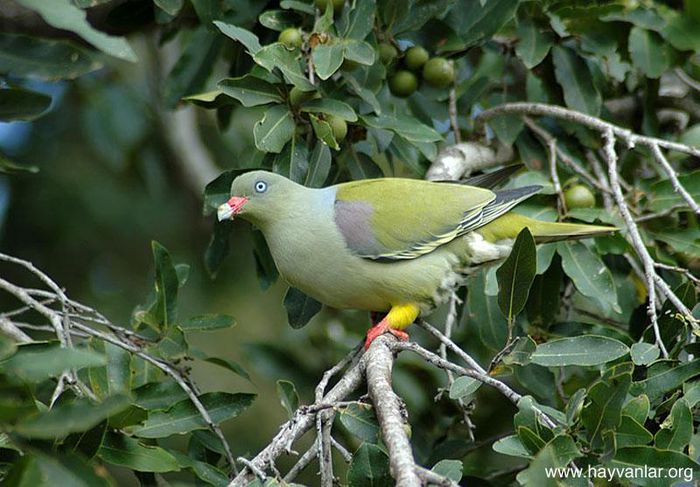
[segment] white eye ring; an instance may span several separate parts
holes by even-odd
[[[255,183],[255,191],[258,193],[264,193],[267,189],[267,183],[263,181],[259,181]]]

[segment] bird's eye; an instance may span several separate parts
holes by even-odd
[[[267,189],[267,183],[263,181],[259,181],[255,183],[255,191],[258,193],[264,193]]]

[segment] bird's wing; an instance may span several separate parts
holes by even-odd
[[[349,249],[361,257],[374,260],[398,260],[415,258],[425,254],[463,234],[482,225],[484,210],[496,197],[495,193],[487,189],[455,184],[396,178],[355,181],[337,185],[335,205],[335,222]]]

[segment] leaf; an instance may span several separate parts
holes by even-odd
[[[505,455],[523,458],[531,458],[531,456],[527,449],[524,447],[517,435],[511,435],[500,439],[492,444],[492,449],[497,452]]]
[[[122,394],[107,398],[102,402],[96,404],[86,399],[76,399],[68,403],[59,404],[49,411],[36,413],[22,418],[13,428],[14,432],[28,438],[47,439],[62,438],[72,433],[83,432],[90,429],[106,419],[128,408],[129,404],[128,398]]]
[[[17,348],[17,344],[12,340],[5,336],[4,334],[0,334],[0,361],[12,355],[16,352]]]
[[[208,428],[208,426],[190,399],[186,399],[177,403],[165,411],[156,411],[149,415],[148,419],[143,425],[132,428],[131,431],[134,435],[145,438],[159,438],[166,437],[176,434],[183,434],[195,430]],[[233,394],[220,392],[204,393],[199,398],[213,422],[217,424],[236,417],[249,407],[255,397],[255,394],[239,393]]]
[[[151,410],[162,410],[169,409],[172,405],[188,398],[185,392],[175,381],[166,381],[164,382],[154,382],[145,384],[133,390],[134,404],[144,409]]]
[[[661,425],[655,436],[655,443],[657,447],[668,450],[674,450],[682,452],[689,443],[694,432],[693,425],[693,416],[690,408],[686,400],[682,398],[674,402],[671,412]]]
[[[432,128],[421,123],[415,118],[402,115],[397,116],[389,115],[374,116],[369,115],[359,117],[368,126],[374,128],[389,130],[399,135],[412,142],[434,142],[442,140],[442,137]]]
[[[657,345],[653,345],[648,343],[636,343],[632,345],[630,352],[632,360],[636,365],[647,365],[653,362],[659,357],[660,351]]]
[[[607,370],[603,377],[594,383],[589,389],[587,396],[588,400],[581,413],[581,419],[586,428],[588,437],[594,449],[601,449],[604,445],[603,437],[606,430],[615,430],[620,424],[622,406],[629,389],[631,380],[631,374],[629,370],[620,370],[614,368]]]
[[[118,433],[108,433],[98,453],[101,459],[110,464],[126,467],[132,470],[143,472],[161,472],[180,471],[180,466],[175,457],[159,446],[144,445],[137,440]]]
[[[293,137],[275,159],[273,163],[273,171],[286,177],[297,183],[304,183],[308,169],[308,162],[309,158],[308,149],[304,141]]]
[[[506,365],[510,365],[514,364],[521,365],[528,365],[531,361],[531,357],[537,346],[535,341],[530,336],[524,337],[520,336],[515,338],[515,345],[511,348],[509,353],[502,357],[502,362]]]
[[[650,403],[649,398],[644,394],[634,397],[627,401],[622,410],[622,414],[630,417],[640,424],[644,424],[649,416],[650,408]]]
[[[679,477],[675,480],[684,480],[691,484],[700,470],[700,465],[683,453],[669,450],[665,450],[650,446],[637,446],[617,449],[613,459],[610,463],[611,467],[623,468],[631,474],[625,477],[625,481],[630,482],[631,485],[668,485],[667,479],[660,479],[644,474],[652,469],[667,472],[671,469],[679,473],[683,473],[683,477]],[[686,475],[685,469],[689,471],[690,475]]]
[[[18,77],[25,77],[38,78],[46,80],[73,79],[101,68],[102,64],[93,53],[68,41],[43,39],[21,35],[17,35],[6,33],[0,33],[0,73]]]
[[[193,473],[200,479],[206,483],[218,487],[222,487],[229,484],[229,479],[221,470],[204,461],[201,461],[194,459],[187,455],[175,450],[167,450],[177,461],[180,466],[184,468],[188,468]]]
[[[6,89],[0,89],[0,121],[31,121],[41,116],[51,106],[51,97],[45,94],[21,88],[8,88]]]
[[[64,371],[72,369],[79,370],[86,367],[94,367],[106,365],[106,356],[85,349],[71,348],[62,348],[55,346],[39,349],[35,346],[25,346],[18,347],[17,353],[0,364],[0,370],[9,377],[15,376],[20,379],[32,382],[38,382],[51,377],[57,377]]]
[[[106,357],[107,363],[105,367],[89,368],[89,373],[90,383],[92,390],[98,398],[102,399],[120,393],[130,393],[131,389],[131,354],[122,348],[112,344],[99,340],[92,339],[92,349],[96,352]]]
[[[301,112],[318,113],[322,113],[336,116],[350,122],[354,122],[358,120],[358,117],[352,107],[341,101],[325,97],[320,99],[313,99],[306,102],[300,107]]]
[[[501,310],[509,323],[512,323],[515,317],[524,307],[527,301],[528,294],[536,273],[537,268],[535,242],[528,228],[524,228],[517,237],[508,258],[504,262],[496,272],[499,286],[498,301]]]
[[[238,78],[226,78],[220,81],[217,86],[225,94],[238,100],[243,106],[248,107],[263,105],[271,103],[283,103],[284,100],[276,86],[252,75],[248,74]]]
[[[161,331],[167,330],[170,325],[176,322],[177,318],[177,300],[179,285],[178,277],[170,255],[167,249],[157,242],[152,240],[151,244],[153,256],[155,264],[155,284],[156,301],[151,310],[155,319],[160,326]]]
[[[691,362],[682,364],[675,366],[659,361],[652,365],[648,370],[646,379],[636,382],[632,386],[631,391],[633,395],[646,394],[652,402],[666,393],[679,387],[685,382],[694,377],[700,374],[700,360],[694,360]]]
[[[630,350],[625,344],[617,340],[603,336],[585,335],[584,336],[570,337],[552,340],[539,345],[531,357],[531,361],[542,366],[553,367],[573,365],[586,366],[595,366],[615,360],[627,354]]]
[[[3,485],[9,486],[34,487],[67,486],[84,487],[108,487],[115,484],[114,480],[102,472],[98,474],[93,466],[77,455],[47,454],[35,450],[30,454],[26,454],[17,462],[4,480]]]
[[[230,251],[229,244],[229,240],[230,234],[233,228],[233,221],[225,221],[223,222],[216,222],[214,226],[214,231],[207,247],[205,251],[204,260],[206,270],[210,278],[215,278],[222,263]]]
[[[230,359],[218,357],[207,357],[203,359],[206,360],[205,361],[222,367],[227,369],[232,372],[244,378],[249,381],[251,381],[249,374],[245,370],[245,369],[236,362]]]
[[[664,180],[654,183],[651,187],[651,191],[647,197],[649,201],[651,211],[657,212],[669,209],[675,205],[681,204],[685,205],[685,201],[682,198],[674,189],[670,180]],[[700,200],[700,169],[686,174],[679,175],[679,181],[683,187],[687,190],[696,201]]]
[[[312,53],[312,58],[316,74],[323,80],[327,80],[329,78],[339,69],[343,62],[345,47],[343,44],[335,43],[329,44],[320,44],[313,48]]]
[[[394,34],[411,31],[417,31],[432,18],[437,17],[446,12],[456,3],[456,0],[421,0],[409,3],[401,1],[396,1],[391,9],[387,8],[386,1],[384,6],[385,16],[391,15],[395,16],[392,20],[384,22],[388,25],[393,25],[393,29]]]
[[[473,1],[460,3],[459,7],[452,10],[446,20],[448,25],[459,35],[459,50],[464,49],[486,40],[499,31],[503,25],[512,18],[519,4],[519,0],[490,0],[484,3]]]
[[[154,4],[169,15],[174,16],[178,14],[184,4],[184,0],[154,0]]]
[[[700,52],[700,34],[697,28],[698,18],[693,18],[689,15],[684,15],[673,12],[674,15],[668,21],[660,33],[673,47],[681,51],[691,51]]]
[[[531,69],[541,63],[547,55],[553,43],[552,37],[550,33],[541,31],[529,16],[524,16],[518,19],[518,25],[517,32],[519,40],[515,50],[517,55],[523,62],[526,68]]]
[[[280,3],[281,8],[286,9],[290,9],[294,10],[311,15],[314,15],[315,11],[314,6],[309,4],[302,1],[294,0],[282,0]]]
[[[278,276],[278,272],[273,258],[263,235],[260,231],[253,231],[254,255],[256,266],[256,271],[260,284],[261,289],[266,289],[276,282]]]
[[[349,467],[347,475],[348,487],[390,487],[394,485],[393,481],[390,474],[388,457],[384,451],[375,445],[367,443],[363,443],[353,455],[353,459]]]
[[[233,180],[240,175],[244,173],[259,168],[252,168],[250,169],[236,169],[225,171],[218,176],[212,181],[206,185],[204,192],[203,215],[206,216],[216,213],[218,207],[230,198],[230,190]]]
[[[461,376],[455,380],[450,388],[449,393],[450,399],[460,399],[475,393],[481,385],[481,381],[468,376]]]
[[[283,380],[278,380],[276,383],[277,394],[282,405],[287,412],[289,418],[291,419],[299,406],[299,397],[296,389],[294,385],[291,381]]]
[[[306,177],[305,186],[314,188],[318,188],[323,186],[330,172],[331,166],[331,155],[329,147],[324,143],[316,143],[311,155],[309,162],[309,168]]]
[[[272,30],[278,31],[282,31],[286,29],[300,25],[300,16],[293,11],[285,10],[269,10],[260,14],[258,18],[260,24]]]
[[[431,471],[432,471],[455,482],[459,482],[462,478],[463,472],[463,462],[459,460],[444,459],[439,462],[432,467]]]
[[[371,45],[366,42],[352,39],[343,39],[344,51],[344,58],[362,65],[371,66],[375,63],[376,57],[376,51]]]
[[[234,318],[228,315],[220,314],[206,314],[203,315],[192,317],[179,325],[182,330],[186,332],[195,331],[212,331],[231,327],[236,325],[236,322]]]
[[[110,55],[127,61],[136,62],[138,58],[125,38],[108,35],[93,28],[87,20],[86,12],[76,7],[68,0],[53,0],[48,2],[44,0],[16,0],[22,5],[39,13],[46,23],[58,29],[67,30],[75,33],[100,50]]]
[[[484,345],[494,351],[501,350],[505,344],[508,330],[507,323],[502,313],[498,308],[498,302],[497,297],[485,294],[485,272],[479,272],[469,279],[467,287],[469,291],[467,295],[467,312],[465,316],[469,325],[475,329]]]
[[[518,481],[524,485],[540,486],[557,484],[560,482],[553,482],[554,478],[548,477],[548,472],[554,471],[565,467],[576,458],[583,456],[573,439],[570,436],[562,434],[554,438],[541,449],[530,463],[527,469],[518,475]]]
[[[241,43],[246,49],[249,54],[253,57],[261,48],[261,47],[258,37],[254,34],[246,29],[219,21],[213,21],[214,25],[224,34],[232,39]]]
[[[362,40],[366,38],[372,30],[374,23],[374,18],[376,10],[376,4],[375,0],[357,0],[349,14],[349,20],[345,26],[341,29],[342,37]]]
[[[381,169],[377,165],[370,157],[363,153],[358,151],[354,146],[350,145],[341,153],[339,159],[345,166],[354,180],[379,178],[383,176]]]
[[[328,122],[310,113],[309,118],[312,124],[313,129],[318,139],[331,148],[339,151],[340,147],[334,136],[332,128]]]
[[[691,255],[700,255],[700,229],[694,229],[688,228],[680,230],[676,228],[672,231],[660,232],[649,232],[652,237],[665,243],[672,247],[670,249],[680,252],[685,252]]]
[[[658,78],[669,68],[671,60],[669,51],[661,38],[657,34],[645,29],[638,27],[633,27],[630,31],[628,44],[630,55],[635,67],[639,69],[646,77],[654,79]]]
[[[653,436],[643,425],[633,418],[623,414],[621,418],[621,422],[615,433],[615,442],[617,448],[622,448],[630,446],[639,446],[648,444],[653,440]]]
[[[555,76],[564,93],[564,98],[568,107],[596,117],[600,111],[602,103],[601,95],[592,81],[592,76],[588,67],[575,51],[569,48],[556,45],[552,48]]]
[[[266,69],[271,72],[276,68],[280,70],[287,81],[303,91],[313,91],[317,88],[308,81],[302,69],[301,62],[295,51],[292,51],[282,44],[278,42],[263,47],[255,53],[254,58],[255,62]]]
[[[580,242],[559,242],[557,246],[557,252],[562,258],[562,267],[564,271],[571,279],[575,287],[581,294],[594,300],[599,303],[603,312],[607,314],[611,312],[620,310],[617,298],[617,291],[610,271],[598,256],[591,251],[587,246]]]
[[[377,444],[379,436],[379,427],[373,407],[368,404],[351,404],[340,411],[339,420],[342,425],[353,435],[365,442]]]
[[[39,172],[39,169],[35,166],[29,166],[15,163],[0,152],[0,173],[8,174],[25,173],[31,173],[33,174]]]
[[[267,110],[263,118],[255,124],[253,131],[255,140],[256,147],[261,151],[268,152],[279,153],[288,141],[293,137],[295,129],[295,124],[292,115],[285,105],[277,105]]]
[[[287,292],[284,299],[284,305],[287,311],[288,322],[293,328],[298,329],[306,325],[322,308],[322,304],[294,287],[290,287]]]

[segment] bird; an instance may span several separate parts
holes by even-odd
[[[513,207],[540,191],[541,186],[527,186],[515,189],[495,190],[489,189],[517,169],[513,166],[472,178],[463,183],[389,177],[351,181],[321,188],[306,187],[276,173],[260,170],[245,171],[232,181],[229,199],[217,208],[218,221],[240,218],[253,224],[262,232],[279,273],[287,283],[323,304],[334,308],[365,310],[382,317],[368,331],[365,341],[366,350],[374,339],[387,332],[402,340],[409,340],[405,328],[449,299],[452,292],[478,266],[502,260],[508,256],[518,234],[527,227],[537,243],[584,238],[611,233],[614,227],[540,221],[512,212]]]

